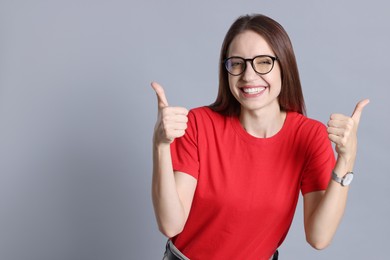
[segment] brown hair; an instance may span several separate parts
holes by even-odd
[[[248,15],[239,17],[232,25],[228,31],[223,42],[220,55],[219,66],[219,88],[217,98],[209,107],[213,110],[227,116],[239,115],[240,111],[240,104],[231,93],[228,81],[228,74],[224,66],[223,62],[227,57],[228,49],[235,36],[247,30],[251,30],[262,36],[267,42],[278,58],[281,71],[281,76],[282,84],[280,93],[278,99],[281,110],[286,111],[294,111],[305,115],[305,105],[296,61],[291,42],[284,28],[277,22],[266,16],[258,14]]]

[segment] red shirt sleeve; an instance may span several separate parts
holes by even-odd
[[[303,196],[307,193],[326,189],[330,180],[331,174],[335,164],[335,159],[331,143],[328,137],[327,130],[323,124],[318,124],[318,126],[315,130],[308,134],[309,140],[310,140],[308,145],[306,158],[307,158],[302,177],[301,186],[301,190]]]
[[[188,119],[187,128],[184,136],[175,139],[171,146],[170,145],[171,150],[172,162],[174,171],[179,171],[190,175],[197,179],[199,174],[199,160],[198,151],[197,132],[196,119],[194,114],[191,110],[188,115]]]

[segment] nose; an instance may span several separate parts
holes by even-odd
[[[242,79],[246,81],[250,81],[257,78],[259,76],[254,69],[250,60],[247,60],[246,62],[246,66],[244,71],[242,75]]]

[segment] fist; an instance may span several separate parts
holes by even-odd
[[[158,109],[158,113],[157,120],[154,131],[154,140],[155,144],[169,144],[173,142],[175,138],[183,136],[187,127],[188,117],[188,109],[181,107],[173,107],[169,106],[164,90],[161,85],[155,82],[152,82],[151,85],[155,92],[157,96]]]
[[[353,112],[351,117],[340,114],[331,114],[327,129],[329,138],[335,145],[336,152],[337,152],[339,157],[343,158],[346,162],[350,162],[355,160],[357,149],[357,131],[363,109],[370,101],[366,99],[359,102],[356,106]]]

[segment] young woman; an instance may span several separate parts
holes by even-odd
[[[300,191],[304,199],[304,227],[308,243],[317,249],[323,249],[331,242],[344,212],[356,154],[357,128],[362,110],[369,100],[364,100],[358,103],[351,117],[339,114],[332,114],[327,126],[305,116],[305,108],[297,66],[291,43],[287,34],[279,23],[263,15],[248,15],[237,18],[227,33],[221,49],[219,79],[219,91],[215,102],[210,106],[193,109],[189,112],[184,108],[169,106],[162,87],[153,81],[152,86],[158,97],[158,116],[153,139],[153,177],[152,194],[156,219],[161,232],[169,238],[164,259],[278,259],[277,249],[283,241],[291,225]],[[337,156],[335,160],[330,140],[334,142]]]

